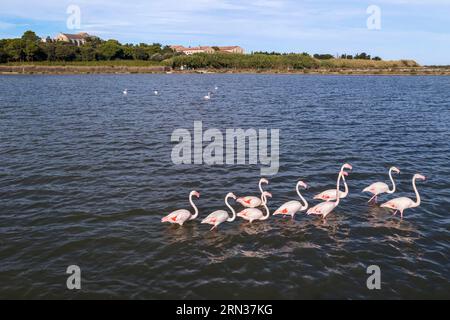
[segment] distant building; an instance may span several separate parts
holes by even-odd
[[[186,55],[191,55],[197,53],[214,53],[215,51],[212,47],[208,46],[189,47],[185,47],[180,45],[173,45],[169,47],[177,52],[182,53]]]
[[[86,43],[86,39],[94,36],[92,36],[85,32],[81,32],[77,34],[75,34],[59,33],[54,40],[59,41],[65,42],[69,42],[78,46],[82,45]]]
[[[207,46],[189,47],[185,47],[181,45],[173,45],[169,47],[175,51],[187,55],[191,55],[197,53],[213,53],[217,51],[213,48],[218,48],[219,53],[220,52],[224,52],[233,53],[243,54],[244,52],[243,48],[242,48],[238,46],[229,46],[217,47]]]
[[[200,47],[185,48],[182,52],[187,55],[191,55],[197,53],[214,53],[215,51],[212,47],[206,46],[198,46]]]
[[[244,49],[242,47],[238,46],[222,46],[217,48],[219,48],[219,51],[224,52],[235,53],[242,54],[244,53]]]
[[[185,49],[188,49],[183,46],[179,45],[172,45],[169,47],[173,50],[177,52],[181,52]]]

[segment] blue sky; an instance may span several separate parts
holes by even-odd
[[[82,31],[97,35],[104,39],[114,38],[122,42],[159,42],[165,44],[181,44],[186,46],[209,45],[241,45],[247,52],[259,50],[269,51],[350,54],[363,51],[389,59],[409,58],[424,64],[450,64],[450,0],[333,0],[240,0],[104,0],[42,0],[38,1],[24,0],[0,0],[0,38],[18,37],[27,29],[35,30],[39,36],[53,36],[60,32],[72,33]],[[377,5],[381,10],[381,30],[369,30],[365,24],[369,15],[365,12],[369,5]],[[66,24],[68,16],[66,10],[69,5],[79,5],[81,12],[81,30],[69,30]]]

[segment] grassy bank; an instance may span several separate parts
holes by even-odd
[[[0,66],[59,66],[72,66],[76,67],[80,66],[89,67],[118,67],[122,66],[129,67],[140,67],[159,66],[163,66],[167,64],[160,62],[156,61],[142,60],[102,60],[100,61],[46,61],[24,62],[12,62],[4,63],[0,64]]]
[[[394,68],[379,69],[369,68],[326,68],[304,69],[291,70],[273,69],[254,69],[250,68],[242,69],[212,69],[208,68],[182,71],[173,69],[166,66],[72,66],[61,66],[13,65],[15,66],[0,65],[0,74],[8,75],[9,74],[119,74],[142,73],[183,73],[187,74],[192,73],[241,73],[264,74],[311,74],[334,75],[450,75],[450,68],[444,68],[416,67]]]
[[[185,67],[189,69],[207,68],[212,69],[245,69],[278,70],[294,70],[315,69],[322,68],[326,69],[341,68],[360,69],[364,68],[377,69],[415,67],[420,66],[414,61],[410,60],[388,61],[383,61],[359,59],[334,59],[320,60],[312,57],[306,54],[290,54],[278,55],[256,54],[240,55],[242,54],[230,54],[217,53],[213,54],[199,54],[187,56],[177,56],[163,61],[174,68]]]
[[[294,70],[315,69],[322,68],[326,69],[339,68],[365,68],[380,69],[406,67],[418,67],[417,63],[411,60],[387,61],[382,61],[355,59],[337,59],[319,60],[305,54],[270,55],[266,54],[232,54],[217,53],[211,54],[180,55],[163,61],[135,60],[117,60],[85,61],[48,61],[26,62],[12,62],[1,64],[7,66],[25,66],[29,65],[38,66],[61,66],[116,67],[120,66],[131,67],[169,66],[175,69],[184,68],[191,69],[225,69],[284,70]]]
[[[217,54],[197,54],[189,56],[182,55],[167,59],[161,62],[138,60],[83,61],[60,62],[56,61],[26,62],[13,62],[0,64],[0,73],[5,74],[75,74],[98,73],[163,73],[167,72],[182,73],[285,73],[312,74],[354,74],[419,75],[450,75],[450,68],[437,66],[423,67],[411,60],[386,61],[359,59],[336,59],[320,60],[305,54],[272,55],[266,54]]]
[[[0,65],[0,74],[91,74],[115,74],[138,73],[162,73],[170,71],[171,67],[161,66],[145,66],[123,65],[90,65],[92,66],[84,65],[45,65],[41,64],[37,65],[31,64],[21,64],[19,65],[15,64],[13,65]]]
[[[412,60],[392,60],[384,61],[353,59],[332,59],[328,60],[320,60],[320,68],[341,68],[358,69],[362,68],[377,69],[400,68],[419,67],[419,64]]]

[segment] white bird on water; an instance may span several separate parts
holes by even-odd
[[[218,86],[216,85],[214,88],[214,90],[218,90]]]
[[[158,90],[155,90],[154,93],[154,95],[158,95],[159,94]]]
[[[391,200],[380,205],[380,207],[382,207],[394,210],[394,216],[399,210],[402,219],[403,217],[403,212],[405,209],[418,207],[421,203],[421,199],[418,191],[416,185],[416,179],[422,180],[426,180],[426,177],[420,174],[416,174],[413,176],[412,183],[413,187],[416,197],[416,202],[411,199],[407,197],[403,197],[395,198]]]
[[[128,89],[124,89],[126,90],[123,90],[123,95],[127,95],[128,91]]]
[[[395,192],[396,191],[396,187],[395,182],[392,176],[392,172],[397,173],[401,173],[399,169],[395,167],[391,167],[389,170],[389,177],[392,183],[392,189],[389,189],[389,187],[386,183],[382,182],[376,182],[367,187],[362,191],[365,192],[369,192],[373,194],[373,195],[369,200],[370,203],[373,199],[376,204],[378,195],[384,193],[391,194]]]
[[[205,96],[204,97],[205,100],[210,100],[211,98],[211,92],[207,92],[209,93]]]

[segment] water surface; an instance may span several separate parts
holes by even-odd
[[[0,298],[254,298],[283,299],[290,298],[450,298],[449,225],[449,199],[450,77],[253,75],[75,75],[71,76],[0,76]],[[302,193],[313,205],[312,195],[334,186],[337,172],[343,162],[351,163],[354,169],[348,178],[350,194],[325,221],[299,213],[294,221],[277,217],[250,225],[240,220],[222,226],[218,232],[209,232],[209,227],[193,220],[182,228],[160,223],[161,217],[175,209],[189,207],[187,195],[194,188],[202,193],[198,202],[201,217],[224,207],[223,198],[230,191],[238,195],[257,194],[260,166],[236,165],[215,166],[197,165],[176,166],[172,163],[170,135],[177,127],[192,130],[194,120],[202,120],[204,128],[280,129],[280,169],[266,188],[274,194],[269,206],[273,210],[286,201],[297,198],[294,188],[297,180],[302,179],[311,187]],[[360,193],[364,187],[375,181],[388,181],[387,170],[392,164],[400,168],[396,195],[414,197],[410,179],[415,172],[427,175],[427,181],[417,183],[423,201],[420,207],[406,211],[403,221],[375,205],[367,205],[368,195]],[[73,264],[80,265],[82,272],[82,291],[66,290],[66,267]],[[373,264],[379,265],[382,272],[382,290],[368,290],[366,268]],[[207,103],[201,98],[216,85],[220,88]],[[126,97],[121,94],[126,87],[129,92]],[[380,201],[392,198],[385,194]],[[160,96],[152,95],[156,88]]]

